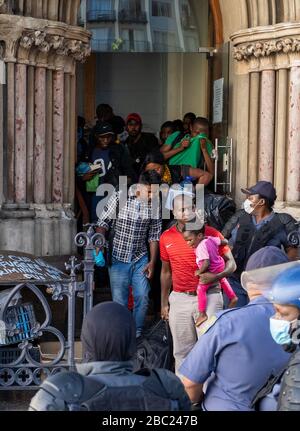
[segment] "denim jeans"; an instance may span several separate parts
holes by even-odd
[[[127,308],[128,304],[129,286],[132,286],[134,302],[134,307],[133,314],[136,325],[136,336],[140,336],[143,328],[149,302],[149,295],[150,287],[149,282],[144,272],[144,269],[148,263],[148,257],[146,255],[134,263],[124,263],[114,259],[112,261],[112,265],[109,269],[110,282],[113,301],[125,306]]]

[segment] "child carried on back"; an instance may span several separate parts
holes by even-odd
[[[196,258],[196,262],[199,269],[196,273],[198,276],[207,272],[218,274],[224,271],[225,265],[224,259],[219,255],[219,246],[228,244],[227,240],[218,237],[204,236],[205,226],[200,229],[198,230],[185,230],[183,233],[184,238],[188,245],[195,249]],[[208,317],[206,313],[207,299],[206,291],[211,287],[211,284],[203,284],[200,280],[197,288],[198,302],[199,315],[195,326],[200,326]],[[226,278],[222,278],[220,281],[221,287],[230,300],[228,308],[233,308],[237,302],[237,297]]]

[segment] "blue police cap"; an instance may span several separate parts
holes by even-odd
[[[273,246],[267,246],[262,248],[253,254],[249,259],[246,266],[246,270],[249,271],[256,269],[277,265],[289,262],[289,259],[285,252],[277,247]]]
[[[251,195],[255,195],[257,194],[261,196],[271,200],[271,201],[275,201],[277,197],[276,194],[276,190],[273,185],[273,184],[267,181],[258,181],[257,184],[249,188],[245,188],[240,190],[245,194]]]

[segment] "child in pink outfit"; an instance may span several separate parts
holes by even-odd
[[[203,229],[195,231],[184,231],[183,235],[185,240],[191,247],[195,248],[196,262],[199,269],[196,275],[200,275],[206,272],[217,274],[223,272],[225,267],[224,259],[219,255],[219,246],[228,244],[227,240],[222,240],[217,237],[204,237],[204,226]],[[207,299],[206,291],[211,287],[211,284],[202,284],[200,280],[197,288],[198,300],[199,316],[196,322],[196,326],[200,326],[208,318],[206,313]],[[235,306],[237,302],[237,297],[226,278],[222,278],[220,281],[221,287],[224,292],[228,297],[230,301],[228,307],[231,308]]]

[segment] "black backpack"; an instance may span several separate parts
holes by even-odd
[[[172,373],[166,370],[152,370],[144,369],[132,375],[132,385],[120,386],[115,386],[114,383],[118,383],[119,376],[111,374],[109,377],[109,381],[112,385],[107,384],[106,381],[101,381],[101,375],[95,376],[84,376],[75,372],[61,372],[47,378],[42,384],[40,389],[31,401],[29,410],[42,411],[64,411],[68,410],[73,411],[165,411],[190,410],[190,402],[182,384],[178,378]],[[144,377],[140,379],[136,379],[137,375]]]
[[[173,371],[174,367],[173,349],[172,338],[168,322],[163,320],[157,322],[153,322],[149,328],[144,331],[142,335],[137,341],[137,353],[135,359],[134,369],[137,370],[145,368],[153,369],[154,368],[161,368]]]
[[[234,201],[230,198],[226,196],[212,193],[205,193],[204,198],[205,214],[208,225],[220,231],[223,229],[226,224],[236,212],[236,205]]]

